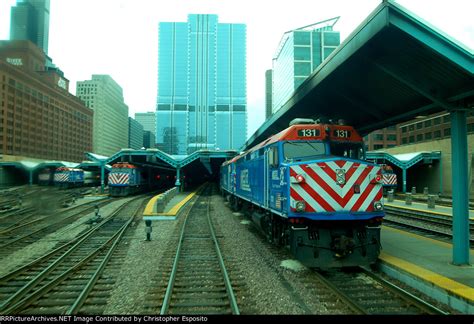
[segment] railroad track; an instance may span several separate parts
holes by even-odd
[[[42,257],[0,278],[0,313],[5,314],[77,314],[83,305],[88,306],[87,301],[89,296],[89,304],[98,303],[96,299],[104,296],[104,290],[110,290],[110,287],[96,287],[95,295],[91,294],[103,271],[126,230],[132,222],[138,212],[143,206],[144,198],[141,196],[120,207],[111,215],[79,237]],[[106,280],[101,286],[113,283]]]
[[[384,219],[384,225],[399,227],[406,229],[407,228],[414,231],[423,233],[423,235],[429,235],[433,237],[451,241],[452,237],[452,217],[424,212],[416,212],[400,208],[385,206],[386,215]],[[470,226],[470,245],[474,247],[474,223],[471,219],[469,222]]]
[[[5,199],[0,202],[0,212],[4,212],[3,213],[11,210],[17,207],[18,205],[18,199],[12,198],[8,199]]]
[[[187,214],[181,231],[178,245],[161,307],[160,314],[240,314],[234,293],[219,247],[212,223],[210,219],[210,193],[212,189],[209,185],[198,198]]]
[[[105,200],[107,201],[93,202],[77,206],[77,207],[70,210],[53,215],[39,217],[28,221],[15,221],[9,224],[0,231],[0,259],[9,255],[15,251],[35,242],[45,236],[56,231],[61,228],[72,223],[81,217],[90,213],[94,210],[96,205],[100,207],[110,204],[113,200]]]
[[[360,267],[354,272],[345,272],[340,270],[322,271],[316,271],[315,274],[319,282],[323,284],[354,314],[401,315],[429,314],[434,315],[445,315],[449,314],[424,301],[410,293],[398,287],[366,268]]]

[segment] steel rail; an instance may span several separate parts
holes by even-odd
[[[319,273],[315,271],[314,273],[319,281],[331,291],[339,298],[353,311],[357,314],[362,315],[368,315],[369,313],[361,306],[357,303],[355,302],[338,288],[325,278]]]
[[[78,211],[67,217],[60,219],[56,222],[44,225],[39,228],[38,229],[20,236],[1,245],[0,244],[0,249],[3,249],[15,243],[31,236],[42,231],[46,230],[52,226],[59,225],[64,222],[72,218],[80,216],[80,214],[87,213],[93,210],[95,206],[87,206],[82,210]],[[97,204],[102,206],[107,205],[114,201],[103,201]],[[47,217],[44,217],[39,220],[47,219]],[[17,227],[20,228],[25,225],[21,225]],[[14,228],[8,231],[16,229]],[[1,231],[0,234],[4,234]],[[80,207],[82,206],[78,206],[78,208]]]
[[[122,228],[119,233],[103,260],[74,303],[64,314],[71,315],[77,314],[80,309],[86,300],[89,294],[92,290],[95,284],[104,270],[116,248],[120,242],[125,232],[128,228],[134,219],[140,209],[142,206],[141,204],[136,210],[133,215]]]
[[[210,217],[210,199],[209,197],[206,210],[206,217],[208,228],[210,232],[210,238],[212,241],[212,245],[217,256],[217,260],[219,265],[219,268],[222,274],[227,297],[228,298],[232,314],[236,315],[240,314],[235,295],[234,295],[231,282],[225,266],[224,262]],[[180,234],[178,245],[167,287],[160,311],[160,315],[164,315],[168,313],[175,283],[177,275],[178,267],[182,252],[190,213],[198,200],[196,200],[191,208],[187,211]],[[203,191],[210,188],[208,185]]]
[[[181,229],[179,241],[175,258],[173,264],[170,276],[165,294],[162,305],[160,311],[160,315],[165,315],[168,311],[169,307],[175,280],[180,256],[184,239],[184,235],[189,215],[192,207],[186,212],[185,218],[182,229]]]
[[[429,314],[440,315],[449,315],[449,313],[445,312],[421,299],[405,290],[396,286],[368,269],[364,267],[359,268],[367,275],[381,284],[395,294],[407,302],[415,306]]]
[[[227,293],[230,303],[233,315],[240,315],[240,313],[236,299],[232,287],[224,262],[222,254],[220,250],[216,235],[213,226],[210,216],[210,196],[209,198],[207,209],[207,217],[210,230],[215,249],[218,256],[218,261],[222,272]]]
[[[47,267],[44,269],[25,285],[12,295],[0,305],[0,312],[4,312],[7,308],[8,309],[13,305],[17,303],[30,291],[34,288],[49,274],[67,257],[77,249],[85,241],[93,234],[104,226],[107,222],[118,214],[121,210],[125,208],[126,204],[124,204],[117,208],[112,214],[105,218],[103,222],[97,226],[93,228],[80,238],[73,246]],[[22,268],[27,270],[27,266],[40,262],[40,259],[37,260]],[[8,274],[0,280],[1,281],[5,280],[5,277],[11,278],[13,274]],[[18,271],[14,271],[13,273],[20,273]],[[57,250],[64,247],[64,246],[58,248]],[[132,200],[140,198],[138,197]],[[49,257],[50,253],[47,254]]]

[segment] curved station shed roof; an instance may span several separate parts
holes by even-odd
[[[355,127],[362,136],[372,131],[411,119],[417,116],[455,108],[459,106],[472,108],[474,100],[474,61],[472,52],[451,38],[416,16],[398,4],[390,2],[382,2],[368,17],[307,79],[295,92],[282,108],[275,113],[246,143],[244,149],[249,148],[287,127],[289,121],[295,118],[319,118],[344,119],[347,124]]]

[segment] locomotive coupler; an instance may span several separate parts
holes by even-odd
[[[335,252],[335,257],[340,258],[346,257],[352,253],[355,247],[355,243],[353,239],[343,235],[341,235],[341,236],[334,239],[333,244],[333,249]]]

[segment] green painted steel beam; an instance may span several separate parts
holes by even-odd
[[[101,179],[101,191],[102,195],[104,193],[105,185],[105,161],[101,163],[100,162]]]
[[[175,186],[178,187],[178,191],[181,191],[181,185],[180,178],[181,168],[177,168],[176,171],[176,179]]]
[[[407,170],[404,168],[402,168],[402,189],[403,193],[406,193],[407,179]]]
[[[438,98],[431,94],[429,90],[424,88],[421,84],[409,79],[411,78],[407,74],[402,75],[385,66],[377,63],[373,65],[377,67],[377,68],[396,80],[407,86],[421,95],[430,100],[437,105],[443,107],[446,111],[451,109],[454,107],[450,103],[440,98]]]
[[[451,135],[452,157],[452,176],[453,208],[453,259],[452,263],[455,265],[469,265],[469,221],[468,198],[468,188],[467,177],[468,173],[467,160],[468,156],[467,151],[467,110],[461,109],[451,111]]]
[[[474,73],[474,69],[473,54],[461,44],[449,36],[407,10],[402,6],[396,3],[390,3],[391,8],[389,18],[389,23],[416,39],[435,52],[451,61],[459,67],[472,74]]]

